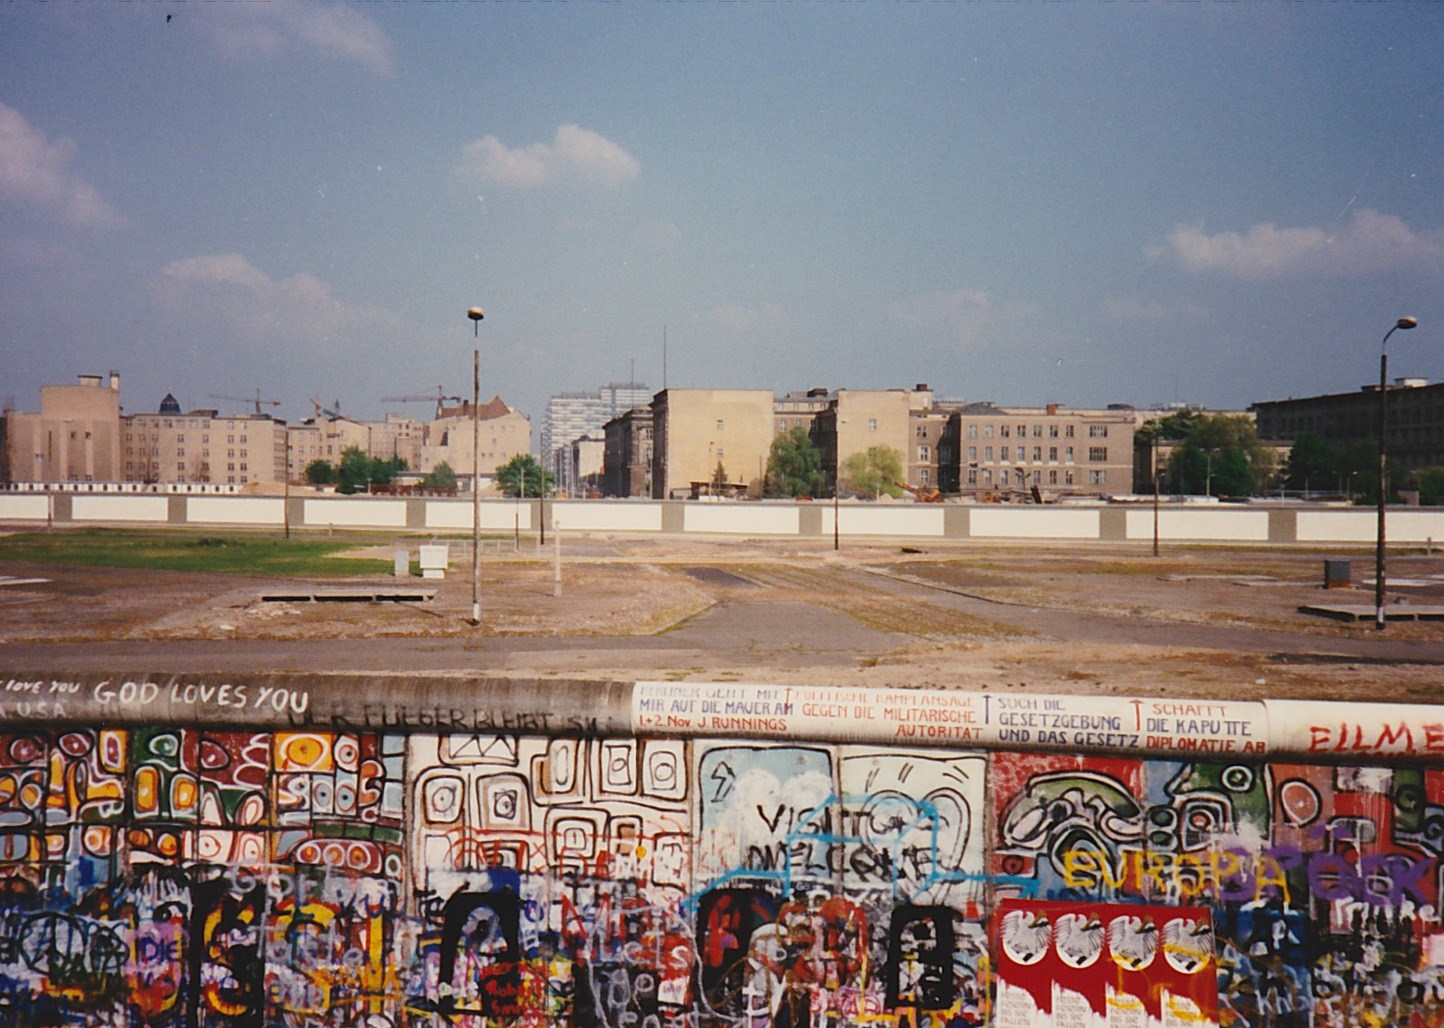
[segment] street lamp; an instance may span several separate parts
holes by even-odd
[[[1381,346],[1378,415],[1377,521],[1375,603],[1375,630],[1385,629],[1385,556],[1386,536],[1385,529],[1386,495],[1387,371],[1387,341],[1396,330],[1409,330],[1417,327],[1418,321],[1412,317],[1401,317],[1385,334]]]
[[[472,425],[473,430],[472,479],[472,527],[473,531],[471,624],[475,627],[480,625],[479,594],[479,549],[480,527],[479,466],[479,341],[474,346]],[[479,336],[479,324],[485,315],[481,307],[473,307],[467,310],[467,316],[473,323],[475,341]]]

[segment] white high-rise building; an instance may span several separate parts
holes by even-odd
[[[584,437],[603,439],[605,423],[633,408],[649,406],[652,392],[643,383],[608,383],[595,393],[562,393],[549,398],[541,429],[540,444],[542,464],[555,476],[556,489],[573,495],[579,490],[581,473],[575,463],[573,442]]]

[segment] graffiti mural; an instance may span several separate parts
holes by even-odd
[[[879,744],[311,730],[221,731],[155,726],[0,733],[0,1025],[126,1028],[492,1028],[503,1025],[633,1028],[928,1028],[1124,1019],[1135,1006],[1156,1020],[1236,1026],[1444,1025],[1444,932],[1439,918],[1444,830],[1444,770],[896,748]],[[1162,1006],[1139,974],[1171,983]]]

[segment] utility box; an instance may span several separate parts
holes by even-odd
[[[420,547],[420,565],[422,577],[428,579],[444,579],[448,563],[448,546],[444,543],[439,544],[425,544]]]
[[[1326,559],[1324,563],[1324,589],[1343,588],[1348,588],[1352,587],[1351,574],[1351,561],[1338,559]]]
[[[394,551],[394,577],[401,578],[409,577],[410,571],[409,551],[405,549],[398,549]]]

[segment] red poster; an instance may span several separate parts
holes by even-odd
[[[1217,1028],[1217,977],[1210,912],[1207,908],[1013,900],[1003,900],[995,914],[993,948],[997,977],[995,1028]]]

